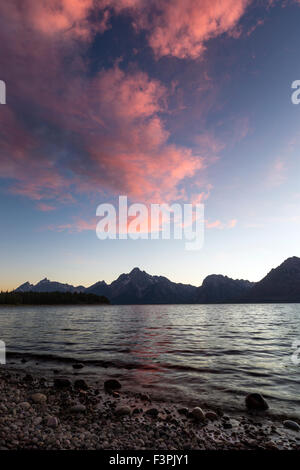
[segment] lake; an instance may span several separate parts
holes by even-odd
[[[24,306],[16,307],[0,307],[0,340],[4,340],[9,354],[8,364],[15,368],[45,370],[57,369],[69,374],[77,373],[72,368],[73,360],[78,360],[86,366],[78,374],[96,382],[108,377],[120,378],[125,388],[148,392],[166,400],[175,399],[179,402],[192,404],[199,401],[235,409],[243,407],[245,393],[260,391],[267,399],[273,411],[300,416],[300,365],[292,361],[292,343],[300,338],[300,304],[265,304],[227,305],[146,305],[124,306]],[[24,365],[20,362],[24,356],[28,359]]]

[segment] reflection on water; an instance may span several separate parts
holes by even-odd
[[[0,339],[6,342],[8,351],[35,355],[26,367],[30,367],[38,361],[40,367],[61,367],[72,372],[72,360],[77,359],[86,364],[82,373],[97,379],[109,375],[121,377],[128,387],[132,386],[143,389],[149,389],[166,397],[174,395],[178,398],[193,400],[199,399],[237,407],[242,403],[244,393],[251,391],[259,391],[269,398],[271,404],[275,409],[300,413],[299,380],[300,366],[293,364],[291,360],[293,340],[300,339],[300,304],[258,304],[252,305],[175,305],[135,306],[5,307],[0,308]],[[46,356],[46,360],[41,360],[38,355]]]

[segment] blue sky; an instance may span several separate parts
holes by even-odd
[[[47,1],[42,4],[26,0],[26,9],[20,8],[15,0],[1,7],[0,78],[7,84],[7,105],[0,105],[0,157],[1,261],[0,287],[9,290],[26,281],[35,282],[45,277],[67,283],[88,285],[103,279],[109,282],[136,266],[152,274],[164,275],[175,281],[200,285],[206,275],[216,273],[256,281],[289,256],[299,255],[299,154],[300,132],[298,127],[300,107],[291,103],[291,83],[300,78],[300,67],[298,47],[300,12],[300,1],[225,1],[187,0],[184,8],[179,0],[166,1],[163,5],[155,0],[102,0],[95,6],[93,0],[60,0],[57,11]],[[99,240],[96,236],[96,207],[103,202],[115,203],[118,196],[125,194],[131,202],[147,203],[168,202],[188,203],[198,197],[205,205],[205,242],[201,251],[191,252],[185,250],[184,241],[164,240]]]

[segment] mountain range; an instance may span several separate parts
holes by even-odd
[[[129,274],[122,274],[109,285],[104,281],[100,281],[88,287],[65,284],[51,281],[46,278],[34,285],[27,282],[18,287],[14,292],[55,292],[83,292],[106,296],[114,304],[182,304],[186,303],[267,302],[300,302],[300,257],[290,257],[279,266],[271,271],[260,281],[255,283],[245,280],[235,280],[223,275],[210,275],[206,277],[200,287],[187,284],[173,282],[162,276],[151,275],[135,267]]]

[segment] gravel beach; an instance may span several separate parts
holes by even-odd
[[[256,450],[260,449],[270,450],[283,449],[300,450],[300,427],[296,421],[281,417],[276,418],[265,411],[260,413],[246,411],[237,415],[225,413],[219,408],[208,409],[201,405],[189,409],[175,403],[154,401],[146,394],[127,392],[118,381],[100,381],[98,386],[87,384],[83,379],[66,377],[42,377],[14,371],[2,366],[0,370],[0,450],[30,449],[35,450],[83,449],[136,450],[190,450],[194,449],[213,450]]]

